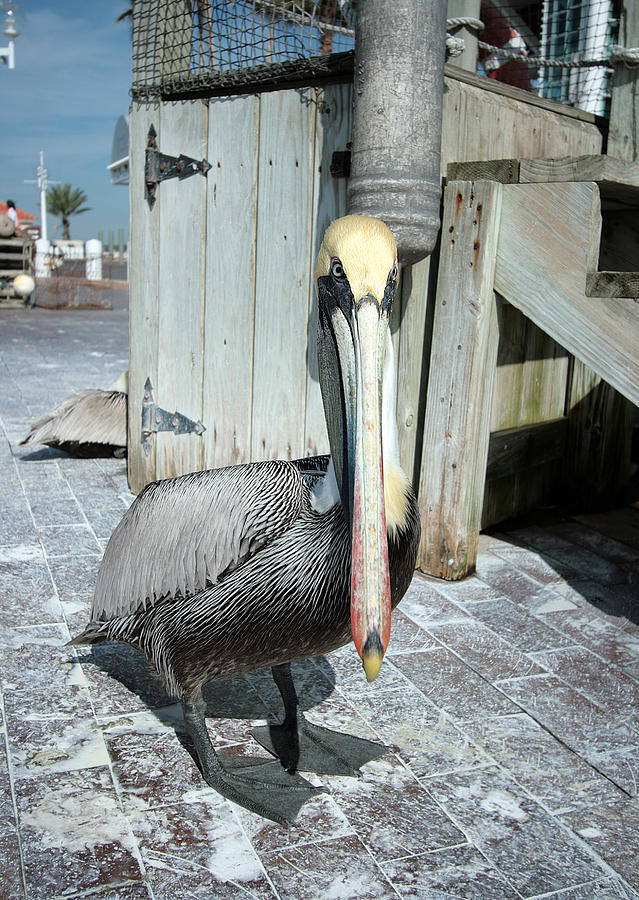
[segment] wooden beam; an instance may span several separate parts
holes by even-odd
[[[619,201],[626,205],[639,203],[639,164],[600,154],[588,154],[580,156],[567,156],[559,158],[536,157],[532,158],[508,158],[483,161],[479,160],[450,163],[447,168],[447,179],[469,180],[486,179],[507,183],[593,182],[599,185],[602,197]]]
[[[429,382],[427,394],[419,496],[422,534],[417,566],[429,574],[453,580],[462,578],[475,567],[488,451],[490,412],[498,342],[498,326],[493,286],[496,251],[499,228],[502,186],[494,182],[460,182],[450,181],[445,189],[439,273],[435,306]]]
[[[508,159],[470,161],[449,163],[447,167],[447,180],[478,180],[483,179],[492,180],[502,183],[519,183],[519,166],[520,160],[516,158],[506,158]]]
[[[446,63],[444,71],[447,78],[478,88],[484,92],[493,94],[553,113],[559,113],[562,117],[575,119],[585,123],[596,124],[602,126],[606,124],[605,118],[575,107],[571,107],[553,100],[538,96],[528,91],[472,73],[452,64]]]
[[[502,220],[495,271],[495,289],[565,348],[584,362],[635,404],[639,404],[639,361],[636,350],[639,339],[639,306],[630,299],[609,300],[605,305],[586,297],[586,273],[596,271],[601,221],[598,189],[593,183],[557,183],[503,185]]]
[[[586,274],[586,296],[602,298],[639,298],[639,272],[613,271],[599,271]]]
[[[636,203],[639,199],[639,163],[630,162],[607,155],[586,155],[577,157],[565,157],[557,159],[536,158],[520,160],[519,179],[521,183],[558,182],[596,182],[599,186],[602,197],[617,199],[625,203]]]

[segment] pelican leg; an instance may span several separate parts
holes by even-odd
[[[285,715],[281,724],[272,724],[251,729],[251,733],[262,746],[278,758],[288,773],[299,769],[320,774],[360,776],[359,768],[366,763],[383,755],[387,750],[382,744],[335,731],[308,722],[298,708],[298,701],[289,663],[272,667],[273,678],[283,700]]]
[[[182,707],[186,728],[193,741],[203,776],[206,782],[224,797],[257,814],[283,825],[289,825],[293,823],[302,805],[309,799],[326,789],[314,787],[300,776],[282,772],[279,763],[255,757],[226,757],[223,761],[216,753],[209,736],[205,720],[205,703],[202,699],[194,700],[188,697],[182,697]]]

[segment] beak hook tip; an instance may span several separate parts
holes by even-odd
[[[384,656],[385,649],[378,633],[375,632],[369,635],[362,650],[361,657],[367,680],[369,683],[375,680],[380,671]]]

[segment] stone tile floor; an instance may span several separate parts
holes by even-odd
[[[482,536],[477,575],[455,585],[417,576],[395,619],[391,648],[378,682],[367,686],[352,648],[297,666],[298,692],[311,720],[385,742],[389,752],[364,768],[361,779],[314,777],[329,789],[306,806],[294,827],[283,829],[225,801],[204,785],[187,747],[179,708],[151,676],[141,655],[115,644],[75,652],[64,644],[85,623],[97,566],[108,536],[131,499],[122,460],[75,460],[55,451],[18,447],[29,421],[80,387],[107,387],[126,366],[126,308],[110,311],[0,311],[0,785],[0,898],[39,900],[87,896],[123,900],[190,898],[421,898],[608,900],[639,897],[639,595],[639,510],[630,506],[605,515],[545,518],[539,524]],[[248,727],[278,712],[271,676],[258,674],[212,686],[209,695],[210,726],[219,746],[230,754],[261,753],[248,734]]]

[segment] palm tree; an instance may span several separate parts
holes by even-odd
[[[88,199],[86,193],[78,188],[74,188],[69,184],[51,185],[47,191],[47,209],[50,214],[60,216],[63,229],[62,239],[70,240],[69,218],[71,215],[75,215],[91,210],[89,206],[83,206]]]

